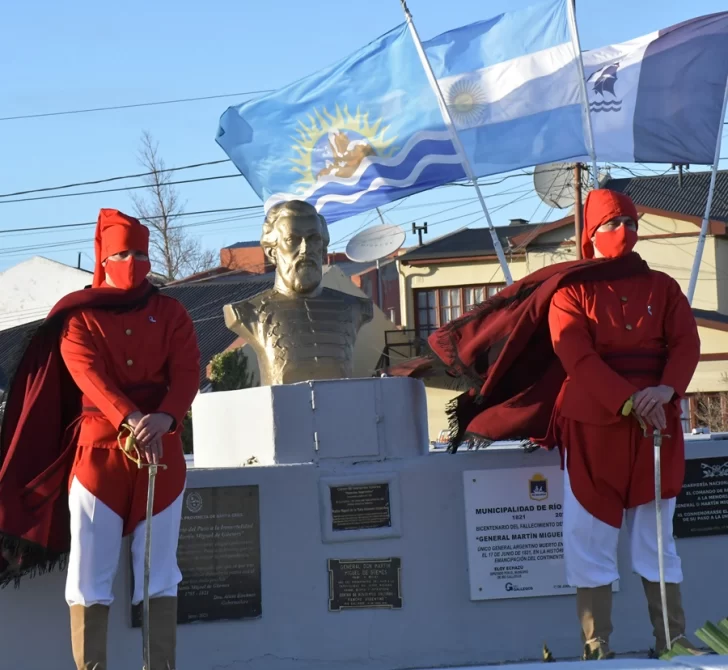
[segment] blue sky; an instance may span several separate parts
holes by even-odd
[[[340,59],[403,21],[399,0],[368,0],[364,3],[323,0],[218,1],[214,3],[163,0],[105,3],[77,0],[66,4],[42,0],[34,3],[10,3],[3,13],[2,68],[0,72],[0,117],[33,114],[278,88]],[[136,157],[142,130],[151,132],[168,167],[227,158],[214,140],[219,115],[230,105],[245,99],[231,98],[103,112],[0,121],[0,194],[142,172]],[[588,49],[633,38],[695,16],[726,10],[725,0],[695,0],[689,3],[661,0],[577,0],[577,15],[582,47]],[[13,203],[0,198],[0,230],[94,221],[101,206],[133,211],[128,192]],[[384,216],[395,224],[429,221],[430,239],[465,225],[483,225],[473,189],[450,185],[389,206]],[[36,254],[74,265],[81,251],[83,267],[91,268],[93,225],[58,231],[0,235],[0,271]],[[409,5],[423,41],[445,30],[530,4],[527,0],[410,0]],[[531,188],[531,177],[518,177],[484,189],[496,226],[518,217],[538,221],[561,215],[542,204]],[[185,219],[189,231],[211,250],[239,241],[258,239],[263,210],[241,219],[239,214],[208,214]],[[241,177],[178,186],[187,211],[259,205],[259,200]],[[334,249],[343,249],[352,232],[374,219],[364,215],[332,225],[331,236]],[[236,173],[230,163],[177,173],[177,180]],[[135,185],[141,182],[131,180],[82,190]],[[650,171],[630,165],[643,175]],[[417,239],[409,234],[407,245]]]

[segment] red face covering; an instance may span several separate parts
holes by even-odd
[[[594,245],[605,258],[617,258],[631,252],[637,243],[638,237],[636,230],[632,230],[621,224],[616,230],[610,231],[597,231],[594,238]]]
[[[593,236],[599,250],[606,258],[613,258],[624,255],[632,251],[638,239],[637,232],[629,230],[624,226],[620,226],[617,230],[596,232],[599,227],[617,217],[628,216],[638,223],[639,215],[635,206],[630,197],[624,194],[606,189],[599,189],[589,192],[584,207],[584,230],[582,236],[582,256],[586,259],[594,258],[594,249],[592,243]]]
[[[113,283],[114,287],[124,290],[128,290],[139,287],[151,270],[151,265],[149,261],[143,261],[130,257],[124,260],[107,260],[105,268],[106,274]]]

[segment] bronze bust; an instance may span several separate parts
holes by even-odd
[[[262,385],[278,385],[314,380],[347,378],[352,376],[354,347],[360,328],[373,319],[373,302],[369,299],[322,287],[323,268],[330,239],[325,219],[308,203],[296,200],[277,204],[268,211],[263,227],[261,245],[266,256],[276,268],[275,287],[250,299],[227,305],[223,308],[227,327],[251,345],[257,355]]]

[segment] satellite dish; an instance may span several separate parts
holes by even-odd
[[[364,263],[376,261],[390,255],[399,249],[404,243],[406,237],[405,232],[397,225],[382,224],[369,227],[356,235],[348,242],[345,252],[347,257],[354,262]]]
[[[534,188],[542,201],[548,205],[560,209],[571,207],[575,204],[574,184],[574,163],[550,163],[536,166],[533,178]],[[582,201],[590,188],[589,171],[585,169],[582,172]]]

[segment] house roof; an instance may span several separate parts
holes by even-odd
[[[405,262],[421,260],[490,256],[495,254],[490,228],[466,228],[444,236],[434,241],[415,248],[399,256],[398,260]],[[506,252],[510,246],[519,247],[526,245],[538,235],[546,232],[545,228],[552,230],[573,223],[573,215],[554,222],[523,224],[508,226],[499,226],[495,228],[498,237]]]
[[[193,320],[201,355],[200,386],[206,384],[206,368],[212,357],[228,348],[238,337],[227,328],[224,321],[223,308],[225,304],[254,297],[273,286],[273,274],[254,278],[244,276],[238,281],[216,281],[215,278],[207,281],[163,287],[161,292],[178,300],[184,305]],[[10,377],[26,343],[27,337],[38,325],[40,321],[35,322],[0,331],[0,377]]]
[[[608,180],[604,186],[609,189],[622,192],[630,196],[637,205],[681,214],[702,219],[708,195],[711,171],[694,172],[684,171],[681,186],[678,173],[668,175],[645,177],[634,177]],[[710,218],[728,224],[728,170],[718,171]]]
[[[214,279],[197,283],[185,284],[166,287],[162,290],[163,294],[171,296],[184,305],[193,320],[201,356],[200,386],[206,382],[206,368],[212,357],[226,349],[237,339],[237,335],[228,329],[225,324],[223,312],[224,305],[253,297],[273,286],[273,277],[258,276],[257,281],[250,277],[240,277],[239,281],[218,281]]]

